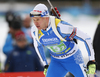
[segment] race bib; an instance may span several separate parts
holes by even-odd
[[[53,52],[57,53],[62,51],[66,49],[67,48],[65,44],[62,42],[60,44],[52,46],[47,46],[48,50],[49,49]]]

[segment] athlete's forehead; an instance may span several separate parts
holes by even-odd
[[[32,17],[33,20],[41,19],[41,17]]]
[[[45,17],[32,17],[33,20],[41,20],[45,19]]]
[[[40,19],[42,17],[32,17],[32,19]]]

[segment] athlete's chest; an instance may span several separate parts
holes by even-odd
[[[45,31],[41,32],[43,33],[41,37],[41,34],[39,39],[42,44],[46,46],[49,45],[59,44],[61,41],[55,34],[52,30],[52,29],[49,31]]]

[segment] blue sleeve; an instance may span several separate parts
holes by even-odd
[[[44,49],[41,43],[38,47],[38,49],[40,53],[43,60],[44,61],[46,62],[46,66],[48,64],[46,58],[44,51]]]
[[[88,52],[88,56],[92,55],[91,54],[89,47],[86,41],[81,38],[77,36],[73,37],[81,41],[83,41]],[[90,39],[92,38],[88,38],[86,39]]]
[[[45,54],[43,46],[37,39],[36,35],[35,34],[35,30],[34,29],[36,28],[32,27],[31,32],[32,38],[33,36],[34,45],[36,52],[38,55],[43,65],[43,66],[48,65]]]
[[[5,43],[3,47],[3,53],[7,55],[14,49],[13,42],[13,40],[11,34],[8,34],[7,38],[6,39]]]
[[[90,60],[95,60],[94,54],[94,50],[92,44],[92,42],[90,36],[83,32],[77,28],[76,33],[72,33],[75,34],[74,38],[84,42],[86,48],[88,53],[89,59]]]

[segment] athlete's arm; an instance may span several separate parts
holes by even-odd
[[[44,66],[47,65],[48,65],[44,52],[44,50],[42,44],[41,44],[37,41],[35,36],[34,33],[35,32],[33,26],[31,29],[31,34],[33,38],[34,44],[35,49],[38,55]]]
[[[78,39],[84,42],[87,50],[88,51],[89,59],[89,60],[93,60],[91,61],[95,60],[94,55],[94,50],[93,50],[91,38],[85,33],[81,31],[77,28],[74,28],[76,32],[75,37],[73,38]]]
[[[73,40],[73,38],[80,40],[84,42],[87,50],[88,52],[89,58],[90,60],[94,60],[94,51],[92,47],[92,43],[91,45],[92,42],[90,37],[85,33],[79,30],[79,29],[72,26],[66,22],[62,21],[62,22],[58,24],[58,28],[59,26],[60,28],[61,33],[66,34],[69,36],[70,40]]]

